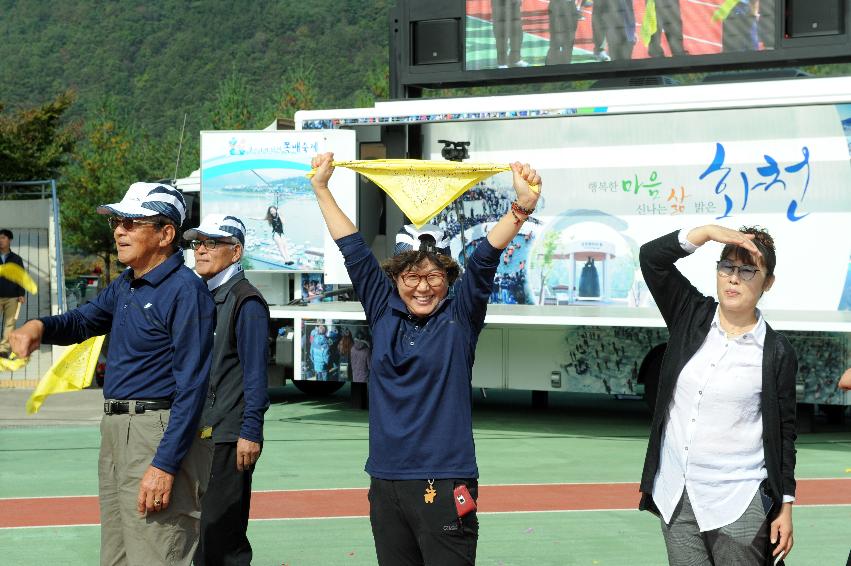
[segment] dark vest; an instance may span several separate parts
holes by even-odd
[[[212,292],[216,306],[217,318],[212,355],[209,389],[202,417],[204,425],[213,427],[213,440],[217,443],[236,442],[240,432],[244,410],[243,369],[238,355],[236,339],[236,323],[239,310],[246,299],[256,297],[261,301],[268,311],[268,306],[260,292],[245,278],[244,273],[240,272]]]

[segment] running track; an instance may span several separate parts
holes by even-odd
[[[491,485],[479,486],[479,513],[498,513],[636,509],[638,502],[638,483],[590,483],[586,484],[547,484]],[[348,517],[368,517],[367,489],[346,489],[271,491],[253,492],[250,519],[294,519]],[[10,528],[91,525],[99,524],[98,502],[95,496],[20,498],[0,499],[0,528]],[[845,479],[807,479],[798,481],[796,505],[851,505],[851,478]]]

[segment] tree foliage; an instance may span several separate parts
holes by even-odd
[[[560,243],[560,234],[556,231],[549,231],[544,235],[544,239],[541,243],[541,251],[530,263],[530,267],[539,269],[540,276],[539,279],[539,304],[544,304],[544,292],[547,279],[549,275],[554,267],[554,259]]]
[[[22,108],[13,112],[4,112],[4,107],[0,102],[0,181],[23,181],[56,178],[67,161],[75,142],[75,128],[65,122],[64,117],[74,100],[74,94],[70,91],[66,91],[50,101],[36,107]]]
[[[317,107],[319,96],[317,85],[317,77],[315,67],[311,64],[301,60],[287,68],[282,77],[280,86],[277,95],[274,100],[272,117],[292,119],[296,111],[306,109],[313,109]]]
[[[142,3],[126,0],[103,3],[81,2],[0,2],[0,28],[5,32],[0,46],[0,101],[13,108],[39,103],[72,86],[78,90],[79,102],[72,110],[72,117],[83,118],[96,111],[103,93],[113,94],[117,107],[126,111],[128,119],[155,137],[167,130],[179,129],[185,113],[189,115],[188,132],[214,128],[213,116],[205,111],[237,68],[240,79],[251,87],[245,102],[255,115],[281,99],[282,78],[300,60],[312,68],[318,81],[312,86],[313,108],[354,106],[356,96],[366,88],[369,71],[377,64],[388,65],[388,12],[393,0],[312,0],[308,2],[187,2],[172,0]]]
[[[108,102],[86,125],[84,133],[85,139],[74,153],[74,162],[60,183],[58,188],[64,244],[79,252],[96,255],[102,259],[106,267],[105,274],[107,281],[111,280],[110,268],[115,250],[113,235],[104,216],[95,213],[97,205],[116,202],[121,199],[131,183],[147,178],[147,167],[139,155],[150,155],[149,149],[144,147],[148,142],[142,137],[135,139],[132,130]]]
[[[252,129],[256,127],[252,122],[253,114],[251,108],[251,92],[245,79],[234,66],[231,76],[222,82],[217,89],[210,113],[213,130],[231,130]]]

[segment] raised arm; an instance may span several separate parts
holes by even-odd
[[[732,244],[745,249],[749,251],[756,261],[761,254],[755,244],[753,243],[754,235],[745,233],[718,225],[706,225],[692,229],[688,232],[687,237],[689,242],[698,247],[710,241],[714,241],[723,244]]]
[[[677,231],[643,244],[640,249],[639,262],[644,279],[669,329],[678,313],[682,312],[691,300],[703,296],[674,265],[676,261],[694,252],[697,248],[710,241],[714,241],[724,244],[730,243],[745,248],[752,254],[760,254],[752,240],[754,235],[744,233],[717,225],[706,225],[691,230],[686,234],[685,241],[681,241],[681,232]]]
[[[487,238],[489,242],[493,247],[501,250],[506,248],[518,233],[523,223],[534,210],[540,196],[541,178],[529,164],[522,164],[514,161],[511,165],[513,176],[513,185],[516,192],[516,206],[512,205],[511,209],[505,214],[489,232]],[[537,185],[538,192],[532,191],[529,185]]]
[[[353,223],[340,208],[328,187],[328,183],[334,171],[332,164],[334,154],[329,152],[315,156],[310,163],[315,172],[310,180],[328,230],[334,240],[356,233],[357,229]]]

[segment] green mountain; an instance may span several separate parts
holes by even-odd
[[[275,107],[285,89],[284,76],[294,68],[308,70],[318,107],[350,106],[369,88],[370,76],[385,76],[387,64],[388,10],[392,0],[219,1],[153,0],[149,2],[72,0],[66,1],[0,0],[0,101],[9,109],[32,106],[45,101],[70,88],[79,96],[69,115],[81,119],[108,100],[140,130],[151,135],[180,128],[184,114],[188,114],[187,132],[211,127],[211,106],[221,85],[236,73],[245,87],[245,96],[252,110],[253,128],[266,126],[275,118]]]

